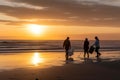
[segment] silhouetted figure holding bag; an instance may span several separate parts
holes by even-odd
[[[96,35],[95,39],[95,43],[92,45],[95,46],[95,51],[97,54],[96,58],[97,57],[98,57],[102,54],[99,52],[100,46],[100,42],[98,37]]]
[[[68,53],[69,55],[68,51],[71,47],[71,43],[69,39],[69,37],[66,37],[68,38],[64,41],[63,46],[64,50],[65,48],[66,53],[65,58],[66,56],[66,60],[68,60]]]

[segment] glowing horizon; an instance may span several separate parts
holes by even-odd
[[[84,40],[85,37],[87,37],[91,39],[94,39],[94,35],[95,37],[96,35],[100,37],[101,39],[106,40],[120,40],[119,36],[120,32],[119,33],[119,28],[115,27],[116,28],[110,27],[75,27],[74,29],[74,26],[48,26],[42,25],[42,26],[38,24],[31,24],[27,25],[26,27],[26,25],[22,27],[16,27],[16,26],[12,28],[8,27],[1,28],[3,29],[1,31],[0,29],[1,40],[4,39],[26,40],[62,40],[66,38],[67,36],[71,37],[72,40]]]
[[[27,27],[27,30],[32,34],[30,35],[34,34],[32,35],[37,36],[43,35],[43,32],[44,34],[46,27],[45,29],[46,26],[34,24],[29,24],[25,26]]]

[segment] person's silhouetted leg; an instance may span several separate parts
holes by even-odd
[[[87,56],[89,59],[89,53],[87,51]]]
[[[68,56],[66,54],[66,60],[68,60]]]
[[[95,50],[97,54],[96,58],[97,56],[98,58],[101,54],[99,52],[99,48],[95,48],[97,49]]]
[[[86,54],[85,50],[84,53],[84,59],[86,55]]]
[[[68,59],[68,50],[66,50],[66,55],[65,56],[67,61]]]

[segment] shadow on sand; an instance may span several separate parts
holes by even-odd
[[[75,62],[74,61],[74,60],[71,56],[70,59],[69,57],[67,61],[66,59],[66,64],[71,63]]]

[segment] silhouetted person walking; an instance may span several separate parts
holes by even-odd
[[[98,57],[102,54],[99,52],[100,46],[100,42],[98,37],[96,35],[95,40],[95,44],[94,42],[95,50],[96,54],[97,52],[97,56],[95,57]]]
[[[86,55],[87,54],[88,59],[89,57],[89,50],[88,52],[89,48],[89,42],[87,37],[84,42],[84,47],[83,45],[84,49],[84,58]]]
[[[68,51],[71,47],[71,43],[69,39],[69,38],[68,36],[66,40],[65,40],[63,44],[63,48],[65,49],[66,53],[65,58],[66,56],[66,60],[68,60]]]

